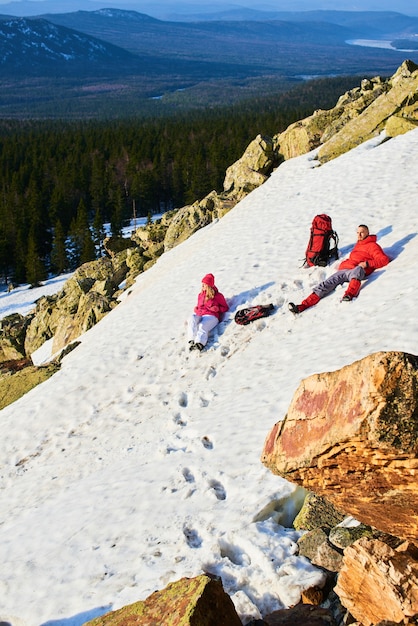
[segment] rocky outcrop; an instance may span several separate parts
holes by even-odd
[[[415,619],[418,615],[418,548],[406,542],[394,549],[380,540],[363,538],[353,544],[345,550],[342,567],[340,571],[335,589],[342,603],[357,620],[364,626],[370,626],[386,621],[398,624],[416,623]]]
[[[400,352],[379,352],[347,366],[336,372],[314,375],[302,381],[294,396],[285,419],[275,425],[266,440],[262,457],[263,462],[271,471],[328,499],[339,509],[348,513],[358,520],[385,532],[414,541],[418,535],[418,357]]]
[[[309,558],[313,564],[329,572],[336,581],[333,593],[338,600],[333,611],[341,612],[338,606],[345,609],[358,626],[415,625],[418,614],[418,483],[418,357],[400,352],[378,352],[334,372],[313,375],[302,381],[295,393],[284,421],[276,423],[266,440],[261,460],[275,473],[311,491],[295,521],[296,528],[309,530],[298,539],[299,555]],[[330,599],[320,604],[326,609]]]
[[[184,578],[170,584],[163,590],[154,592],[146,600],[135,603],[87,622],[88,626],[126,626],[131,623],[140,626],[160,625],[171,626],[243,626],[231,599],[224,591],[220,579],[207,575],[202,575],[192,579]]]
[[[334,132],[330,138],[324,137],[325,141],[319,151],[319,160],[323,163],[332,159],[344,153],[385,130],[387,135],[392,136],[399,134],[418,126],[418,67],[410,61],[406,61],[386,84],[381,93],[362,111],[348,120],[338,132]]]

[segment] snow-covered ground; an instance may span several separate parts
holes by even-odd
[[[264,441],[275,422],[282,420],[300,380],[313,373],[334,370],[376,351],[397,350],[418,354],[418,291],[416,285],[418,257],[417,168],[418,130],[383,143],[379,137],[319,168],[314,152],[284,163],[263,186],[254,191],[221,220],[206,227],[168,253],[138,279],[117,308],[81,338],[82,344],[64,359],[59,373],[1,412],[0,467],[0,622],[21,625],[79,626],[94,616],[136,601],[182,577],[192,577],[204,571],[219,574],[243,621],[297,603],[302,589],[321,582],[321,573],[296,553],[297,532],[289,528],[299,495],[292,485],[269,472],[260,462]],[[288,311],[287,302],[298,302],[337,267],[301,269],[312,217],[319,212],[329,213],[340,238],[341,255],[347,255],[356,239],[356,226],[365,222],[393,261],[364,283],[358,300],[341,303],[341,288],[297,318]],[[204,353],[188,352],[184,323],[195,304],[202,276],[211,271],[231,307]],[[277,308],[272,316],[241,328],[232,319],[242,305],[272,302]],[[3,315],[12,312],[18,291],[0,296]]]

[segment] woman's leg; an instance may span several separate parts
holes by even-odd
[[[200,318],[200,322],[197,327],[197,330],[195,336],[195,342],[203,345],[204,346],[206,345],[208,340],[208,336],[211,330],[220,322],[216,316],[209,315],[205,315]]]
[[[188,341],[195,341],[196,335],[198,328],[198,326],[202,318],[196,314],[192,314],[188,320],[187,323],[187,333]]]

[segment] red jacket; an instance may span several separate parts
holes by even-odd
[[[224,297],[215,287],[215,295],[213,299],[205,300],[205,294],[201,291],[198,296],[198,302],[194,310],[196,314],[201,316],[205,315],[209,315],[216,316],[220,320],[223,313],[229,310],[229,307]]]
[[[348,258],[343,261],[339,266],[339,269],[352,269],[357,266],[362,262],[367,262],[367,266],[365,269],[366,276],[370,275],[373,271],[386,265],[390,262],[390,258],[385,253],[376,241],[377,239],[376,235],[370,235],[362,240],[358,241],[355,245]]]

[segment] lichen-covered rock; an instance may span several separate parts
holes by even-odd
[[[169,250],[190,237],[193,233],[209,224],[224,214],[223,202],[221,197],[213,191],[202,200],[196,202],[190,206],[186,206],[176,212],[168,226],[164,241],[164,246],[165,250]]]
[[[38,367],[34,366],[30,366],[18,371],[12,375],[0,378],[0,410],[17,400],[33,388],[51,377],[61,367],[56,363],[51,363],[46,366]]]
[[[105,316],[117,304],[109,298],[91,289],[87,294],[81,294],[77,311],[75,315],[62,315],[56,328],[53,336],[52,353],[55,354],[61,350],[72,341],[91,328]]]
[[[329,536],[329,541],[335,546],[343,550],[347,547],[351,545],[356,541],[364,537],[373,538],[375,534],[374,530],[369,526],[362,524],[351,527],[337,526],[331,529]]]
[[[346,152],[378,134],[385,129],[389,119],[393,116],[398,116],[404,107],[418,111],[418,67],[410,61],[405,61],[398,70],[387,83],[388,87],[363,110],[356,116],[345,123],[343,127],[326,141],[319,150],[318,156],[322,164]]]
[[[26,317],[18,313],[14,313],[3,318],[0,322],[0,363],[2,362],[16,360],[20,359],[26,356],[25,345],[25,339],[28,326],[30,322],[30,317],[26,316]]]
[[[272,172],[274,166],[277,165],[277,156],[274,150],[273,142],[272,138],[260,135],[258,135],[249,145],[240,159],[233,164],[227,169],[224,181],[224,191],[229,193],[233,192],[236,197],[245,195],[262,184]]]
[[[317,495],[309,491],[306,495],[303,505],[300,510],[293,523],[294,528],[298,530],[312,530],[319,527],[331,529],[345,519],[346,514],[339,510],[330,502],[325,498]]]
[[[130,605],[87,622],[86,626],[163,626],[243,626],[237,614],[231,598],[224,591],[220,580],[208,575],[202,575],[194,578],[184,578],[168,585],[165,589],[155,592],[145,600]]]
[[[317,566],[333,572],[338,572],[342,564],[342,550],[338,549],[329,542],[327,532],[321,528],[315,528],[298,539],[299,554],[308,558],[313,564]]]
[[[128,237],[116,236],[106,237],[103,241],[103,246],[107,254],[112,258],[117,254],[127,249],[138,246],[138,244],[133,240]]]

